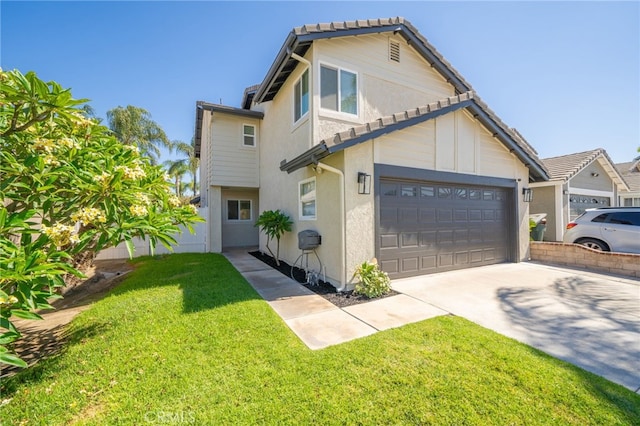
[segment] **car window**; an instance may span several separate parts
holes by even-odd
[[[608,223],[619,224],[627,225],[640,226],[640,213],[636,212],[614,212],[616,213],[611,213],[609,218]]]
[[[609,213],[605,213],[598,216],[596,216],[593,220],[592,218],[592,222],[605,222],[607,218],[610,214]]]

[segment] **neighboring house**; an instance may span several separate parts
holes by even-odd
[[[297,232],[308,229],[321,233],[323,243],[316,251],[325,267],[326,279],[341,289],[347,286],[357,265],[375,257],[392,279],[529,258],[528,203],[523,200],[523,190],[532,182],[548,181],[547,171],[534,150],[518,133],[508,127],[479,99],[468,82],[403,18],[385,19],[308,25],[291,30],[262,83],[246,90],[240,108],[198,102],[196,108],[196,147],[201,159],[202,205],[209,208],[208,250],[218,252],[233,247],[259,244],[264,251],[265,239],[253,225],[260,211],[281,209],[293,218],[293,231],[281,239],[281,258],[291,264],[299,255]]]
[[[620,206],[627,206],[640,207],[640,157],[637,157],[634,161],[626,163],[620,163],[615,165],[618,170],[627,183],[630,191],[621,191],[619,195],[620,202],[619,203]]]
[[[548,171],[550,178],[549,182],[532,183],[531,186],[534,190],[530,210],[531,214],[542,213],[547,213],[547,225],[544,237],[545,241],[561,241],[567,224],[581,214],[588,208],[617,206],[618,195],[620,191],[628,190],[628,186],[603,148],[545,159],[542,160]]]

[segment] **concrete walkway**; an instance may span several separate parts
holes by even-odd
[[[447,312],[430,304],[402,294],[363,304],[340,309],[315,293],[245,252],[231,251],[223,254],[253,287],[282,318],[295,334],[311,349],[320,349],[376,333],[376,332],[446,314]]]
[[[636,391],[640,392],[640,281],[531,263],[503,264],[392,281],[392,286],[400,295],[341,309],[245,252],[223,253],[234,266],[281,317],[297,336],[311,349],[319,349],[369,335],[379,331],[451,313],[541,350]]]

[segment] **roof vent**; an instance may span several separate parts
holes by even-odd
[[[389,40],[389,60],[394,61],[399,63],[400,61],[400,43],[396,41],[392,40]]]

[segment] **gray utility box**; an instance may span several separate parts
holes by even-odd
[[[318,232],[311,230],[303,230],[298,233],[298,246],[300,250],[312,250],[318,247],[321,243],[321,237]]]

